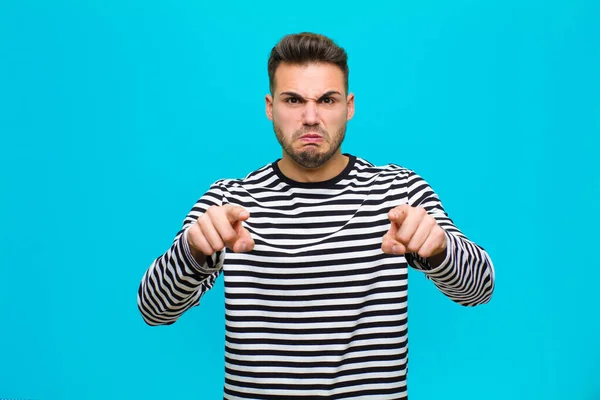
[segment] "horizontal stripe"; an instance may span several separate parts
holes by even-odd
[[[222,179],[215,182],[196,202],[186,216],[170,247],[152,263],[142,278],[138,292],[138,308],[149,325],[170,325],[189,309],[200,304],[201,297],[213,287],[218,277],[223,275],[225,292],[225,374],[224,399],[370,399],[405,399],[408,356],[408,266],[422,270],[438,289],[453,301],[464,306],[474,306],[488,302],[494,289],[494,269],[488,254],[459,230],[445,211],[439,198],[427,182],[413,171],[394,164],[375,166],[363,159],[349,156],[350,162],[341,175],[325,183],[296,183],[283,176],[276,164],[270,164],[251,172],[244,179]],[[387,214],[393,208],[403,204],[424,208],[447,233],[447,258],[435,268],[417,254],[385,255],[381,249],[383,237],[392,225]],[[249,211],[250,216],[243,224],[255,241],[253,251],[235,254],[229,249],[215,253],[201,266],[193,260],[186,236],[187,229],[209,208],[226,204],[238,205]]]

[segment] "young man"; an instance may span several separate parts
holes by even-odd
[[[268,65],[271,91],[266,97],[266,112],[283,149],[282,158],[249,174],[243,179],[225,179],[215,182],[192,208],[170,248],[149,267],[139,287],[138,304],[144,320],[151,325],[172,324],[187,310],[196,305],[222,272],[224,276],[226,319],[226,372],[224,397],[228,399],[406,399],[407,345],[407,265],[424,272],[444,294],[464,307],[489,302],[494,288],[494,269],[488,254],[459,231],[445,212],[438,197],[417,173],[394,164],[376,167],[362,158],[340,152],[347,124],[354,114],[354,95],[348,93],[347,53],[324,36],[305,33],[285,36],[272,50]]]

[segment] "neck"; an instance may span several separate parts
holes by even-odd
[[[297,182],[302,182],[306,183],[311,182],[319,182],[326,181],[335,177],[343,171],[349,162],[349,158],[341,153],[340,148],[327,162],[325,162],[322,166],[315,168],[306,168],[297,163],[287,155],[284,150],[282,159],[278,163],[278,167],[285,176]]]

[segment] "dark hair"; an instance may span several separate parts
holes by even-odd
[[[332,40],[323,35],[307,32],[287,35],[281,39],[271,51],[268,63],[268,69],[270,90],[272,95],[275,84],[275,72],[278,66],[282,63],[287,63],[301,65],[312,63],[329,63],[337,65],[342,71],[344,75],[346,93],[348,93],[348,79],[349,71],[347,63],[347,55],[344,49],[335,44]]]

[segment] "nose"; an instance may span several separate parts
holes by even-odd
[[[304,125],[315,125],[319,123],[319,117],[317,104],[311,101],[305,103],[304,111],[302,117]]]

